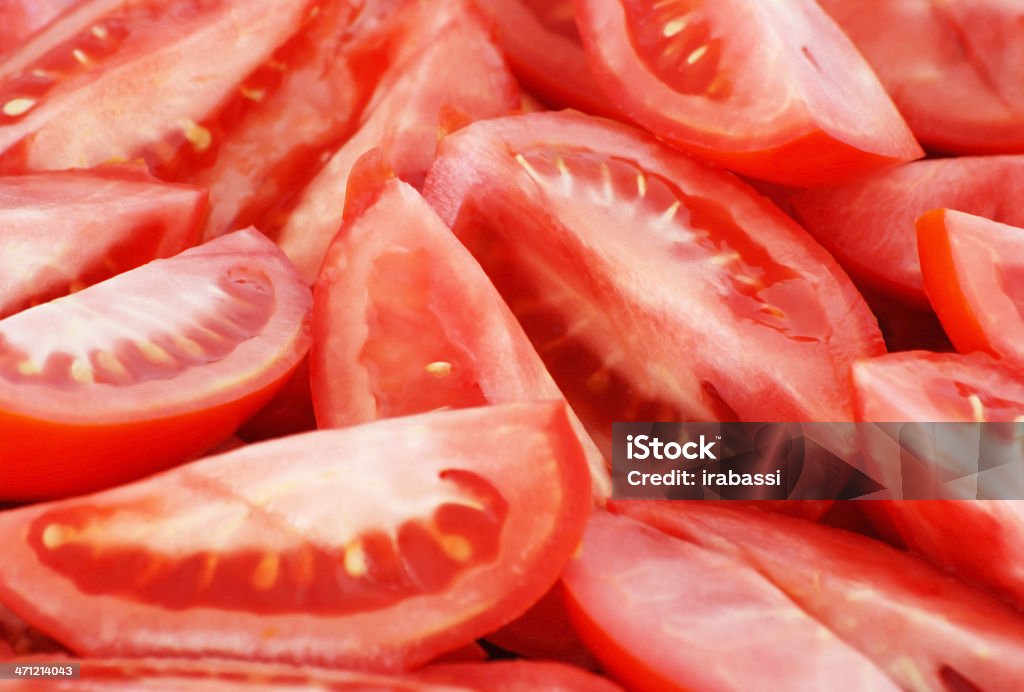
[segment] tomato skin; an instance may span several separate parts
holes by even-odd
[[[83,656],[221,657],[390,671],[412,669],[468,643],[519,615],[552,585],[577,544],[589,512],[590,492],[585,458],[562,405],[545,403],[490,407],[390,420],[338,431],[321,431],[256,445],[180,467],[156,477],[89,496],[0,513],[0,540],[14,551],[0,568],[0,599],[21,617]],[[463,539],[430,548],[415,527],[436,520],[438,535]],[[258,569],[271,555],[274,569]],[[383,489],[387,503],[372,500]]]
[[[423,194],[479,261],[528,332],[555,379],[599,445],[607,445],[611,421],[636,420],[771,420],[851,420],[853,415],[847,368],[854,359],[885,351],[875,320],[857,292],[830,257],[784,214],[733,177],[694,161],[629,127],[569,112],[528,114],[475,123],[445,139]],[[813,333],[804,340],[784,336],[787,328],[761,330],[762,303],[745,313],[745,289],[729,284],[747,268],[747,258],[760,265],[748,271],[759,277],[787,276],[781,294],[791,288],[806,296],[780,309],[786,319],[832,333],[821,342]],[[616,395],[596,398],[583,367],[604,368],[614,353],[612,373],[626,383]],[[770,373],[742,354],[726,353],[717,345],[733,338],[774,354]],[[571,334],[587,353],[552,351]],[[715,267],[738,255],[738,267],[718,274]],[[546,296],[564,293],[566,304],[543,305]],[[556,286],[551,276],[565,277],[570,286]],[[758,228],[756,240],[747,245],[748,229]],[[606,169],[611,180],[606,188],[600,175]],[[678,226],[658,223],[665,214]],[[581,162],[578,174],[565,161]],[[792,365],[793,375],[777,379]],[[671,215],[692,204],[687,214]],[[636,398],[639,410],[627,410]]]
[[[86,492],[131,480],[192,458],[222,442],[275,395],[309,348],[311,295],[278,249],[252,228],[134,270],[54,302],[41,305],[0,321],[2,375],[0,381],[0,444],[5,464],[0,465],[0,500],[48,499]],[[149,316],[135,332],[109,320],[126,312]],[[94,316],[89,337],[73,331],[83,311]],[[156,291],[176,289],[182,297],[180,312]],[[222,318],[221,333],[211,329],[207,309]],[[220,284],[241,292],[233,302]],[[189,332],[166,334],[177,327]]]
[[[191,186],[164,184],[149,176],[141,166],[105,166],[85,172],[63,171],[0,177],[0,258],[11,265],[0,270],[0,319],[37,304],[55,299],[156,259],[173,256],[195,244],[207,210],[206,192]]]
[[[733,558],[672,537],[626,517],[595,512],[587,528],[581,554],[568,564],[563,574],[570,612],[581,635],[609,673],[630,689],[675,690],[796,689],[806,685],[810,689],[831,689],[894,690],[899,688],[871,662],[808,615],[754,569]],[[767,646],[766,641],[787,641],[786,647]]]
[[[724,0],[713,3],[680,3],[656,6],[631,0],[576,0],[577,20],[590,65],[600,85],[623,113],[676,147],[721,166],[752,177],[799,187],[833,185],[921,157],[923,153],[866,62],[843,34],[814,2],[801,0],[780,5]]]
[[[1017,226],[1024,225],[1024,209],[1013,201],[1024,182],[1024,156],[995,156],[991,157],[965,157],[919,161],[846,185],[815,190],[776,190],[771,196],[836,257],[855,281],[885,296],[920,309],[931,309],[923,285],[915,231],[916,219],[932,209],[947,207]]]
[[[1014,77],[1022,67],[1021,57],[1013,48],[1021,39],[1020,7],[1016,3],[997,0],[952,0],[938,4],[924,0],[893,2],[886,0],[821,0],[820,5],[832,16],[870,62],[918,139],[929,150],[958,154],[1024,153],[1024,98]]]
[[[837,635],[862,652],[903,687],[942,688],[949,668],[979,689],[1007,689],[1024,674],[1024,618],[1012,608],[966,586],[917,559],[874,540],[832,528],[766,513],[712,506],[702,503],[612,502],[609,509],[644,522],[681,539],[733,556],[760,572]],[[870,588],[870,598],[861,591]]]
[[[1019,287],[1024,281],[1024,230],[955,211],[942,209],[927,213],[917,221],[918,243],[926,291],[946,331],[960,353],[984,351],[1017,369],[1024,369],[1024,294]]]

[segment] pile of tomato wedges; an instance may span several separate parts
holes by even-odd
[[[1024,500],[669,502],[610,499],[613,421],[1024,422],[1024,4],[992,0],[0,0],[0,662],[25,664],[9,689],[668,690],[1015,690],[1024,685]],[[31,677],[31,669],[78,662],[80,680]]]

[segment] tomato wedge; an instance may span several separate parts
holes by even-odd
[[[419,37],[413,45],[422,48],[397,64],[384,78],[366,110],[357,132],[337,151],[303,192],[281,231],[269,230],[311,284],[315,280],[324,256],[341,223],[349,174],[358,159],[371,149],[382,147],[387,164],[402,179],[420,186],[437,152],[439,133],[471,120],[496,116],[512,111],[520,102],[518,88],[475,7],[467,0],[444,0],[421,11],[434,16],[435,34]]]
[[[412,187],[394,178],[368,194],[376,198],[361,215],[346,214],[346,222],[329,251],[316,286],[313,318],[314,344],[311,354],[311,373],[314,405],[320,427],[339,427],[384,418],[421,413],[440,408],[458,408],[533,400],[565,400],[526,336],[475,260]],[[595,494],[602,499],[610,494],[611,482],[603,457],[574,415],[574,423],[590,458]]]
[[[773,198],[832,253],[855,280],[883,294],[920,308],[930,308],[923,286],[915,232],[916,219],[928,211],[944,207],[978,215],[1016,226],[1024,226],[1024,208],[1017,203],[1020,188],[1024,185],[1024,156],[941,158],[915,162],[851,184],[826,189],[772,193]]]
[[[94,495],[0,513],[0,542],[7,547],[0,573],[0,602],[77,653],[92,656],[214,656],[368,669],[410,669],[468,643],[519,615],[550,588],[580,540],[591,502],[586,461],[563,404],[545,403],[487,407],[389,420],[336,431],[321,431],[256,445],[189,464],[156,477]]]
[[[1016,76],[1024,69],[1024,58],[1016,47],[1024,40],[1024,26],[1020,3],[1003,0],[902,0],[818,0],[824,9],[833,17],[869,61],[921,143],[930,149],[953,153],[1001,153],[1024,152],[1024,93]]]
[[[612,504],[611,510],[642,521],[679,538],[735,558],[762,574],[800,607],[870,659],[905,689],[1009,689],[1024,676],[1024,617],[1010,607],[943,574],[923,562],[879,542],[844,531],[762,512],[711,506],[702,503],[624,502]]]
[[[856,394],[858,420],[874,422],[1013,422],[1024,416],[1024,381],[993,358],[982,354],[962,355],[910,351],[859,362],[853,366],[853,378]]]
[[[563,575],[571,612],[581,635],[611,675],[629,687],[641,690],[797,689],[893,690],[900,689],[865,657],[807,614],[761,574],[735,559],[671,537],[629,518],[599,513],[590,518],[580,555],[569,563]]]
[[[0,170],[44,170],[94,166],[110,161],[144,158],[154,171],[170,166],[183,151],[205,152],[215,145],[216,120],[246,79],[302,26],[319,0],[142,0],[131,3],[91,0],[68,11],[0,63]]]
[[[576,0],[577,19],[586,52],[599,85],[628,117],[679,148],[727,168],[760,179],[801,187],[834,184],[918,158],[924,154],[867,63],[829,17],[811,0],[783,2],[667,0],[655,3],[632,0]]]
[[[516,76],[526,88],[547,103],[557,108],[573,108],[585,112],[615,118],[620,115],[598,86],[588,66],[575,20],[574,0],[478,0],[481,7],[493,15],[501,45]]]
[[[1014,367],[1024,369],[1024,228],[1010,226],[951,210],[934,210],[918,220],[918,245],[927,293],[948,334],[960,352],[985,351]]]
[[[734,177],[690,159],[627,126],[568,112],[531,114],[476,123],[446,138],[425,187],[425,196],[482,265],[530,337],[552,375],[600,447],[610,449],[611,422],[685,420],[853,420],[848,374],[851,360],[884,350],[876,322],[856,290],[830,257],[785,215]]]
[[[84,172],[56,172],[0,177],[0,318],[80,289],[155,259],[172,256],[196,244],[206,211],[206,193],[198,188],[158,183],[140,168],[111,166]]]
[[[59,300],[32,308],[0,322],[0,500],[24,500],[59,497],[115,485],[181,462],[216,446],[273,397],[308,349],[311,295],[278,249],[255,230],[241,231],[166,260],[156,261]]]

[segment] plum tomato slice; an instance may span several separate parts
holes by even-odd
[[[965,585],[920,560],[877,541],[840,530],[769,513],[707,505],[703,503],[612,502],[610,510],[644,522],[681,539],[732,557],[762,574],[806,612],[873,661],[905,689],[1008,689],[1024,677],[1024,618],[1006,604]],[[946,684],[953,678],[969,683],[959,688]]]
[[[760,2],[753,0],[667,0],[652,3],[639,0],[576,0],[577,21],[587,55],[599,86],[628,117],[679,148],[717,164],[755,178],[801,187],[834,184],[918,158],[924,154],[866,61],[831,19],[811,0]]]
[[[925,215],[918,220],[918,245],[926,291],[947,333],[960,352],[985,351],[1013,367],[1024,371],[1024,228],[1010,226],[956,211],[939,209]]]
[[[314,282],[326,252],[341,223],[349,174],[360,157],[374,148],[381,147],[387,163],[401,179],[420,187],[436,153],[440,133],[451,127],[450,119],[455,118],[460,122],[503,115],[515,109],[520,103],[519,90],[479,13],[467,0],[447,0],[420,11],[448,17],[445,23],[433,18],[438,26],[432,36],[419,36],[413,44],[421,49],[398,61],[382,80],[365,111],[356,133],[331,158],[301,194],[281,229],[271,226],[268,230],[310,283]]]
[[[329,250],[314,291],[313,342],[310,365],[314,405],[320,427],[339,427],[444,408],[461,408],[519,401],[565,400],[526,335],[481,268],[413,187],[396,179],[382,183],[372,204],[359,215],[346,214],[346,221]],[[573,420],[590,458],[596,497],[605,498],[612,486],[604,458],[574,415]]]
[[[91,495],[0,512],[0,542],[9,547],[0,570],[0,602],[77,654],[98,657],[220,657],[375,670],[413,669],[516,618],[551,587],[579,543],[591,503],[586,460],[563,403],[543,402],[446,411],[294,436],[250,446],[225,455],[203,459],[138,482]]]
[[[215,121],[246,78],[269,59],[277,48],[294,35],[323,0],[145,0],[132,2],[90,0],[67,11],[0,62],[0,171],[47,170],[94,166],[113,160],[144,159],[157,173],[186,149],[206,151],[220,142],[214,140]]]
[[[830,188],[801,191],[772,191],[771,196],[834,255],[855,281],[881,294],[922,309],[931,308],[924,290],[914,225],[921,215],[938,208],[950,208],[1016,226],[1024,226],[1024,206],[1018,203],[1019,191],[1024,185],[1024,156],[994,156],[990,157],[964,157],[919,161],[849,184]]]
[[[563,576],[570,612],[582,637],[612,677],[634,690],[680,690],[792,689],[897,690],[897,686],[869,660],[809,615],[760,573],[736,559],[672,537],[626,517],[595,512],[587,526],[581,553],[566,566]]]
[[[109,166],[87,171],[51,172],[0,177],[0,318],[78,290],[148,262],[178,254],[197,242],[206,211],[206,192],[191,186],[163,184],[148,176],[142,167]]]
[[[979,422],[1014,423],[1024,418],[1024,379],[998,361],[984,354],[964,355],[909,351],[857,362],[852,368],[858,420],[870,422]]]
[[[902,0],[818,0],[825,11],[829,13],[869,61],[920,142],[928,149],[957,154],[1024,152],[1024,91],[1017,76],[1024,70],[1024,56],[1017,48],[1024,39],[1024,12],[1018,2],[1003,0]]]
[[[628,126],[567,112],[523,115],[476,123],[446,138],[423,192],[489,275],[528,334],[555,379],[599,446],[610,450],[611,422],[701,420],[843,421],[853,419],[848,367],[855,359],[884,351],[876,321],[854,287],[826,252],[784,214],[736,178],[676,152]]]
[[[237,427],[271,399],[308,350],[311,295],[283,254],[256,230],[240,231],[165,260],[158,260],[61,299],[25,310],[0,322],[0,500],[26,500],[67,496],[128,481],[196,456],[230,437]]]
[[[524,87],[541,98],[546,103],[557,108],[574,108],[583,112],[615,118],[621,116],[598,86],[588,66],[575,20],[575,8],[572,0],[478,0],[481,8],[493,15],[501,45],[513,71]]]
[[[535,692],[541,690],[548,692],[621,692],[622,688],[608,679],[587,671],[557,662],[516,660],[471,664],[451,664],[430,666],[415,673],[415,678],[429,683],[457,685],[488,692]]]

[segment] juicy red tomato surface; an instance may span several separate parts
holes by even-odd
[[[829,17],[811,0],[769,3],[740,0],[640,2],[636,0],[576,0],[577,18],[587,55],[600,87],[628,117],[674,145],[707,160],[752,177],[797,186],[834,184],[920,157],[922,151],[867,63]]]
[[[91,656],[212,656],[371,669],[409,669],[466,644],[518,616],[549,589],[578,544],[591,502],[585,457],[562,404],[525,404],[430,414],[335,431],[322,431],[247,447],[103,493],[0,513],[0,542],[9,547],[0,570],[0,599],[28,622],[80,654]]]
[[[759,572],[735,559],[672,537],[627,518],[599,513],[590,519],[580,555],[570,562],[563,575],[571,614],[583,639],[612,676],[634,690],[667,690],[790,689],[806,685],[814,689],[897,690],[898,686],[869,660],[804,611]]]
[[[614,118],[620,115],[598,86],[588,66],[576,24],[573,0],[478,0],[480,6],[494,17],[497,32],[510,66],[525,87],[555,108],[573,108],[585,112]]]
[[[277,248],[253,230],[242,231],[168,259],[151,263],[56,301],[31,308],[0,322],[0,500],[23,500],[58,497],[107,487],[180,463],[217,445],[272,398],[308,349],[311,294]]]
[[[175,159],[212,148],[217,119],[247,77],[267,61],[300,27],[318,3],[314,0],[149,0],[128,3],[91,0],[74,7],[0,62],[0,171],[43,170],[94,166],[113,160],[145,159],[155,171],[173,169]]]
[[[394,178],[370,193],[377,198],[361,215],[347,214],[346,222],[329,251],[315,289],[311,370],[314,405],[320,427],[337,427],[444,408],[456,408],[534,400],[565,400],[526,336],[477,263],[413,188]],[[573,420],[590,458],[596,496],[603,498],[610,494],[610,480],[603,457],[574,415]]]
[[[918,220],[918,243],[926,291],[945,329],[960,352],[984,351],[1019,369],[1024,370],[1024,228],[1010,226],[951,210],[936,210]]]
[[[419,3],[412,11],[410,23],[418,18],[433,30],[425,31],[406,47],[409,57],[398,61],[384,77],[366,109],[355,134],[333,155],[299,197],[281,230],[268,229],[311,284],[315,280],[328,246],[340,226],[349,174],[357,161],[369,150],[380,147],[390,168],[403,180],[420,186],[438,148],[439,133],[476,119],[491,117],[513,111],[519,104],[518,88],[476,9],[465,0]]]
[[[646,522],[674,536],[736,558],[762,574],[807,613],[869,658],[903,688],[954,689],[953,681],[965,683],[959,689],[1009,689],[1024,676],[1024,616],[1007,605],[966,586],[922,562],[879,542],[836,529],[767,513],[711,506],[704,503],[618,502],[611,505],[612,511]]]
[[[1024,90],[1016,76],[1024,69],[1024,57],[1018,48],[1024,37],[1024,7],[1011,0],[901,0],[818,0],[823,8],[831,15],[869,61],[921,143],[930,149],[961,154],[1024,152]]]
[[[426,184],[425,196],[479,261],[527,332],[555,379],[599,445],[609,445],[612,421],[707,420],[852,420],[847,368],[854,359],[884,351],[875,320],[859,295],[828,255],[776,208],[732,176],[699,164],[628,127],[571,113],[523,115],[474,124],[446,138]]]
[[[437,665],[426,668],[416,674],[417,679],[436,684],[449,684],[496,692],[534,692],[541,690],[548,692],[615,692],[623,689],[607,679],[580,669],[553,662],[499,661],[494,663]]]
[[[818,190],[784,192],[771,195],[837,259],[856,281],[882,294],[922,309],[930,308],[923,286],[915,229],[916,219],[930,210],[944,207],[982,216],[1013,225],[1024,225],[1024,208],[1016,202],[1019,190],[1024,184],[1024,156],[950,158],[915,162],[851,184]]]
[[[0,0],[0,56],[10,52],[30,35],[50,22],[67,8],[83,0]]]
[[[206,192],[196,187],[158,183],[140,168],[111,166],[84,172],[53,172],[0,177],[0,318],[78,290],[155,259],[170,257],[196,244],[206,211]]]

